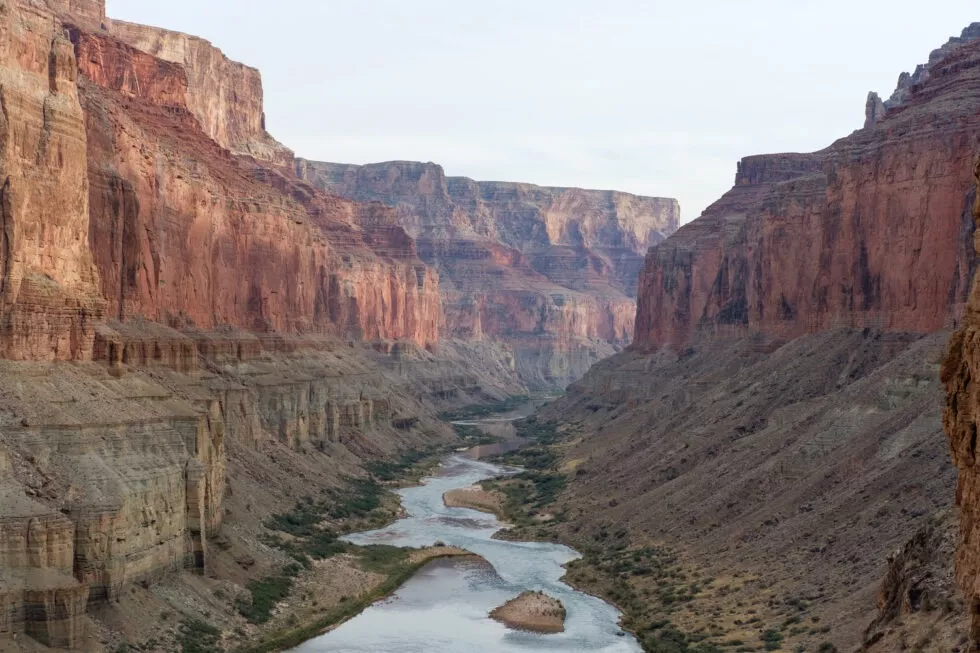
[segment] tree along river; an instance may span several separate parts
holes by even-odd
[[[485,653],[514,653],[557,650],[563,653],[636,653],[642,650],[637,641],[618,627],[620,613],[609,603],[577,591],[560,581],[564,565],[580,556],[570,548],[552,543],[514,542],[491,539],[504,525],[493,516],[466,509],[448,508],[443,503],[443,493],[513,471],[459,454],[445,458],[438,474],[424,481],[420,486],[399,490],[407,516],[384,529],[351,535],[344,539],[359,545],[383,544],[406,547],[430,546],[438,542],[461,547],[484,559],[446,559],[429,564],[388,599],[380,602],[334,630],[293,649],[297,653],[460,653],[467,650]],[[565,633],[546,635],[511,630],[488,617],[489,612],[527,590],[540,590],[560,600],[568,611]]]

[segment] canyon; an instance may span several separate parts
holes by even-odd
[[[527,392],[507,353],[489,343],[440,338],[443,319],[438,273],[420,259],[415,241],[397,223],[394,209],[330,195],[295,177],[291,153],[265,132],[259,72],[231,61],[207,41],[164,30],[112,21],[98,0],[0,1],[0,387],[0,649],[31,652],[49,647],[104,652],[133,642],[172,651],[192,615],[206,611],[241,645],[265,632],[241,615],[250,587],[289,565],[290,556],[268,543],[267,518],[291,510],[302,496],[337,495],[370,463],[456,442],[453,431],[435,417],[445,408]],[[339,561],[331,569],[357,578],[356,563]],[[185,622],[167,623],[176,606]]]
[[[572,582],[626,607],[626,622],[649,650],[665,650],[678,641],[718,646],[764,641],[787,650],[969,650],[968,613],[976,614],[976,500],[973,446],[976,430],[976,313],[975,162],[980,143],[980,26],[973,25],[930,56],[914,74],[904,74],[889,101],[870,95],[863,127],[816,153],[751,156],[740,161],[733,189],[647,255],[639,281],[636,333],[631,348],[599,363],[561,399],[539,412],[536,420],[556,430],[544,448],[555,456],[540,482],[565,484],[551,506],[532,510],[520,535],[567,541],[587,557],[569,572]],[[945,418],[959,472],[949,465],[940,368],[948,390]],[[959,542],[958,587],[954,581],[950,552]],[[954,497],[960,509],[962,537],[957,537]]]
[[[568,567],[568,581],[611,601],[647,650],[683,641],[690,651],[760,642],[810,650],[963,651],[980,646],[977,433],[980,297],[976,284],[980,122],[980,23],[932,53],[886,100],[869,94],[863,127],[819,152],[751,156],[740,161],[732,190],[683,228],[675,199],[452,177],[434,163],[335,164],[300,159],[265,130],[261,75],[198,37],[111,19],[102,0],[0,0],[0,650],[23,653],[56,649],[173,651],[202,634],[233,651],[297,627],[293,607],[316,620],[345,609],[385,583],[346,550],[334,557],[337,529],[373,529],[399,512],[382,490],[408,462],[461,444],[439,412],[567,385],[567,393],[515,428],[533,442],[515,457],[529,469],[508,496],[480,492],[480,503],[513,515],[518,538],[567,542],[585,555]],[[260,601],[296,581],[287,612]],[[575,594],[577,603],[616,612],[597,600]],[[312,559],[297,543],[320,547]]]
[[[477,181],[447,176],[441,166],[432,163],[390,162],[360,166],[296,160],[297,176],[328,192],[354,200],[380,202],[395,210],[398,222],[417,242],[419,256],[440,273],[445,337],[501,343],[513,355],[517,371],[525,382],[535,389],[561,389],[582,376],[595,363],[628,345],[633,339],[637,277],[647,250],[662,242],[679,228],[680,210],[677,200],[637,196],[621,192],[541,187],[528,184]]]

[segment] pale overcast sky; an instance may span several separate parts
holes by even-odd
[[[109,16],[188,32],[211,40],[233,58],[262,69],[269,131],[301,156],[319,160],[361,163],[398,159],[436,161],[452,175],[553,185],[605,188],[679,198],[687,222],[731,186],[739,158],[755,153],[816,150],[862,126],[867,91],[890,95],[900,72],[926,60],[930,51],[980,17],[977,0],[701,0],[262,0],[108,0]]]

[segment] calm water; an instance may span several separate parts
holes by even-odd
[[[417,547],[428,546],[440,541],[472,551],[488,561],[446,560],[429,564],[389,599],[374,606],[337,629],[294,650],[300,653],[511,653],[545,651],[568,653],[635,653],[642,650],[632,636],[618,636],[619,611],[605,602],[574,590],[558,580],[564,573],[562,566],[579,556],[571,549],[556,544],[504,542],[490,539],[502,526],[494,517],[473,511],[445,507],[441,498],[444,492],[506,473],[501,467],[455,455],[445,462],[439,474],[421,486],[399,491],[408,516],[385,529],[353,535],[346,539],[357,544],[382,544]],[[486,616],[490,611],[526,590],[542,590],[560,599],[568,611],[565,633],[554,635],[540,635],[509,630]]]

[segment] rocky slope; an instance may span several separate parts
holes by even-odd
[[[903,641],[917,650],[957,650],[964,635],[956,596],[905,610],[904,627],[890,609],[875,613],[876,597],[901,602],[902,587],[880,588],[887,557],[951,504],[955,479],[940,428],[941,392],[938,372],[949,330],[963,318],[974,268],[974,159],[980,142],[980,42],[973,27],[932,56],[931,63],[889,103],[870,102],[867,126],[818,153],[751,157],[741,161],[734,189],[648,255],[641,278],[635,346],[600,364],[540,417],[557,421],[564,440],[555,470],[568,484],[549,514],[560,518],[549,528],[587,553],[585,568],[572,579],[617,600],[651,649],[679,637],[710,635],[710,642],[781,642],[783,648],[856,647],[868,636],[879,651]],[[961,473],[959,500],[965,507],[970,542],[970,440],[973,398],[969,330],[956,341],[968,353],[946,365],[947,378],[959,378],[954,401],[963,417],[950,417]],[[962,548],[960,577],[968,591],[975,575],[969,546]],[[942,625],[943,637],[929,644],[930,627]]]
[[[441,307],[437,273],[419,259],[415,242],[396,223],[396,211],[325,194],[294,176],[290,153],[264,132],[260,76],[198,38],[111,21],[98,0],[0,1],[0,578],[0,650],[33,651],[45,647],[115,650],[122,640],[145,642],[144,650],[176,650],[178,633],[161,615],[175,610],[189,620],[211,613],[242,643],[255,633],[229,599],[219,600],[216,589],[241,600],[249,583],[278,572],[291,558],[266,542],[268,516],[293,509],[300,497],[339,491],[344,479],[364,474],[363,464],[454,439],[433,415],[459,402],[506,396],[524,388],[513,376],[512,361],[484,343],[440,342]]]
[[[563,386],[581,376],[591,365],[629,343],[632,338],[637,276],[646,251],[677,230],[681,213],[676,200],[636,196],[617,192],[541,187],[525,184],[474,181],[466,178],[447,177],[440,166],[430,163],[394,162],[357,166],[297,160],[297,175],[326,191],[359,201],[380,201],[396,209],[399,224],[417,240],[420,257],[440,271],[446,336],[504,342],[514,353],[518,370],[527,382],[540,386]]]

